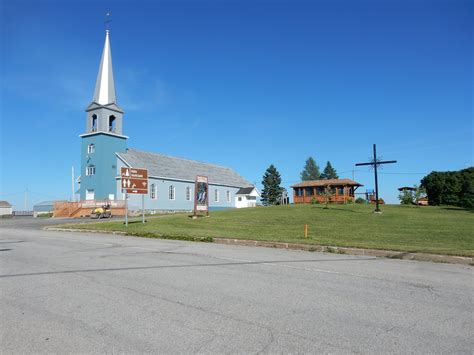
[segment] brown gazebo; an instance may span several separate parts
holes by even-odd
[[[355,190],[359,187],[364,185],[349,179],[327,179],[323,180],[318,180],[304,181],[290,187],[293,189],[293,199],[295,204],[311,203],[314,199],[321,203],[325,203],[325,192],[326,188],[329,188],[331,193],[330,202],[333,203],[346,203],[354,200]]]

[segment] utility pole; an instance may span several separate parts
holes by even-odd
[[[374,169],[375,183],[375,189],[376,199],[375,203],[376,203],[375,213],[381,213],[379,206],[378,184],[378,176],[377,169],[380,165],[384,164],[397,163],[397,161],[396,160],[386,161],[382,161],[377,158],[376,151],[376,144],[373,144],[373,158],[371,162],[363,163],[358,163],[354,165],[359,166],[364,166],[368,165],[373,167]]]
[[[74,166],[72,166],[72,173],[71,188],[72,186],[71,194],[72,192],[71,197],[71,201],[74,202],[75,202],[75,193],[74,188],[75,186],[74,181],[75,183],[74,178]]]
[[[28,188],[26,188],[25,193],[24,206],[24,210],[26,211],[28,210],[27,206],[28,208]]]

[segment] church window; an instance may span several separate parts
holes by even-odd
[[[156,199],[157,197],[156,185],[155,184],[151,184],[150,191],[150,198],[152,199]]]
[[[109,117],[109,132],[115,132],[116,128],[116,117],[112,115],[110,116]]]
[[[89,154],[94,153],[95,149],[95,145],[93,144],[89,144],[88,146],[87,153]]]
[[[215,189],[214,198],[215,202],[219,202],[219,190],[217,189]]]
[[[172,184],[169,188],[169,200],[175,200],[175,188]]]
[[[188,187],[186,187],[186,200],[189,201],[191,200],[191,189],[188,185]]]
[[[95,175],[96,170],[94,165],[91,165],[86,167],[86,176],[91,176]]]
[[[238,201],[241,202],[242,201],[242,197],[238,197]]]
[[[226,198],[227,202],[230,202],[231,201],[230,192],[228,189],[226,193]]]
[[[93,132],[97,131],[97,116],[98,115],[94,114],[93,113],[92,118],[91,131]]]

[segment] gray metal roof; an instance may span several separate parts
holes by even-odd
[[[254,187],[252,186],[250,187],[240,188],[237,192],[236,194],[239,195],[247,195],[251,193],[254,189]]]
[[[128,149],[127,153],[116,153],[122,160],[131,167],[148,169],[150,176],[180,180],[195,181],[196,175],[200,175],[207,176],[210,184],[237,187],[248,187],[252,185],[241,176],[233,170],[229,168],[202,162],[179,158],[156,153],[139,151],[134,149]]]
[[[54,206],[55,201],[41,201],[43,202],[36,203],[34,206],[34,207],[37,206]]]
[[[12,205],[7,201],[2,201],[4,200],[0,201],[0,207],[12,207]]]

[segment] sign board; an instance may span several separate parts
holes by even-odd
[[[130,194],[148,194],[148,170],[135,168],[121,167],[121,184],[122,190]]]
[[[208,184],[208,178],[205,176],[196,176],[195,185],[194,208],[194,212],[195,216],[198,212],[206,212],[207,215],[209,211],[208,205],[209,207]]]

